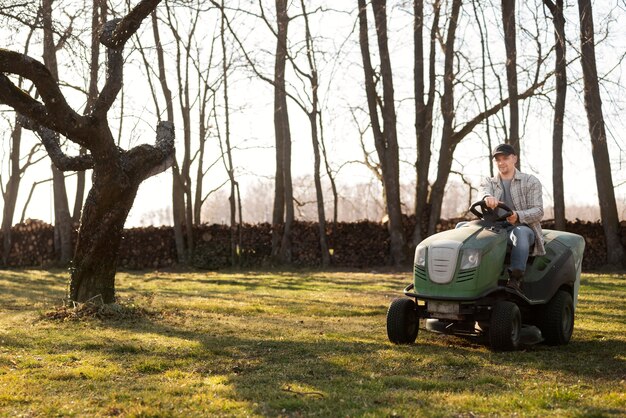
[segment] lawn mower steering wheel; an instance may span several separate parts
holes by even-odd
[[[488,221],[497,222],[503,221],[507,218],[513,215],[513,210],[506,205],[505,203],[501,202],[498,203],[497,207],[506,211],[506,213],[500,216],[497,216],[497,210],[489,208],[484,200],[480,200],[472,204],[469,210],[476,216],[480,219],[483,219]],[[481,211],[477,211],[477,207],[481,207]]]

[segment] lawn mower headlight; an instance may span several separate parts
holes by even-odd
[[[423,245],[425,246],[418,246],[416,249],[415,254],[414,263],[416,266],[425,267],[427,248],[427,246]]]
[[[480,263],[481,257],[480,250],[476,249],[465,249],[462,253],[460,269],[463,270],[472,269],[478,267]]]

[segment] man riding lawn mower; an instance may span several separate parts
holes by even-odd
[[[486,335],[492,348],[499,350],[515,350],[523,343],[534,343],[542,341],[555,345],[568,343],[572,335],[584,247],[584,239],[578,235],[561,231],[542,230],[539,222],[543,214],[540,183],[534,176],[523,174],[515,169],[516,155],[510,144],[496,146],[493,155],[498,165],[499,175],[483,182],[484,199],[471,205],[470,211],[480,219],[462,223],[454,229],[430,236],[418,245],[415,252],[413,281],[403,293],[411,299],[404,298],[393,300],[387,315],[387,330],[390,341],[400,344],[414,342],[418,334],[420,317],[426,319],[426,328],[434,331],[465,335]]]

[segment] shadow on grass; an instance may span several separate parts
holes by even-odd
[[[166,337],[199,343],[196,348],[159,352],[135,346],[126,341],[104,342],[85,347],[106,354],[115,362],[123,352],[149,359],[140,362],[140,371],[161,373],[171,368],[185,368],[208,378],[212,376],[226,376],[226,383],[234,389],[233,399],[244,400],[255,407],[257,414],[273,416],[283,414],[316,414],[332,416],[340,409],[340,415],[360,415],[364,413],[390,415],[390,405],[406,402],[399,398],[409,393],[421,392],[419,408],[435,408],[437,400],[428,400],[428,394],[435,392],[445,393],[470,391],[475,394],[492,395],[506,390],[505,380],[482,370],[481,360],[473,356],[471,350],[461,347],[448,348],[443,353],[440,346],[427,343],[410,346],[393,346],[387,343],[362,341],[344,341],[337,339],[323,339],[308,341],[277,337],[270,339],[245,337],[245,330],[239,335],[216,335],[183,329],[144,319],[141,324],[109,323],[105,325],[127,331],[156,333]],[[414,358],[409,367],[405,362],[407,356]],[[442,360],[443,365],[429,360],[436,357]]]
[[[82,341],[79,349],[103,353],[112,361],[143,374],[162,373],[174,369],[195,373],[206,378],[221,376],[233,390],[232,399],[249,402],[260,415],[301,414],[334,415],[339,404],[341,415],[390,414],[389,405],[415,402],[416,411],[439,407],[436,395],[431,400],[429,394],[464,393],[473,395],[494,396],[510,390],[509,378],[500,370],[526,368],[535,372],[564,372],[574,381],[578,379],[609,383],[625,379],[623,354],[626,350],[626,342],[615,339],[591,340],[573,340],[569,345],[556,347],[540,345],[521,352],[497,353],[486,350],[475,342],[456,337],[436,335],[421,331],[416,345],[396,346],[381,340],[345,341],[339,335],[314,337],[314,331],[308,340],[301,335],[290,337],[289,332],[297,333],[293,318],[273,318],[272,328],[283,330],[286,334],[264,337],[251,331],[252,324],[240,329],[207,324],[207,330],[187,329],[183,324],[170,324],[160,318],[142,318],[135,321],[106,321],[97,323],[99,328],[124,331],[123,336],[146,333],[192,343],[184,348],[169,349],[165,346],[148,347],[126,338]],[[60,351],[76,349],[74,342],[56,346]],[[12,341],[22,347],[23,342]]]
[[[261,273],[250,271],[241,272],[237,271],[228,273],[229,277],[234,275],[238,277],[231,279],[225,279],[221,277],[198,277],[208,272],[202,271],[195,272],[190,278],[188,274],[178,275],[174,272],[154,273],[148,277],[144,276],[145,272],[126,271],[122,274],[130,277],[137,278],[147,283],[162,280],[175,284],[179,283],[190,284],[196,287],[204,285],[213,285],[219,287],[228,287],[241,288],[246,291],[269,290],[308,291],[317,291],[330,288],[336,291],[353,291],[356,285],[362,288],[374,288],[378,289],[382,286],[395,290],[401,295],[401,289],[411,281],[411,272],[400,274],[390,280],[388,275],[383,276],[374,272],[370,273],[364,272],[359,274],[360,278],[358,282],[353,279],[342,279],[340,271],[334,272],[327,276],[320,272],[273,272]]]
[[[233,390],[222,395],[234,401],[245,401],[254,413],[267,416],[286,415],[358,416],[366,414],[377,416],[391,415],[395,406],[427,415],[441,410],[441,399],[451,393],[485,397],[502,395],[511,390],[512,372],[522,376],[526,369],[541,377],[542,372],[554,372],[571,382],[588,380],[606,387],[624,379],[626,343],[617,335],[602,331],[575,332],[574,340],[567,346],[551,347],[541,345],[514,353],[494,353],[473,341],[421,331],[416,345],[394,346],[387,342],[384,333],[384,307],[376,307],[372,298],[368,307],[381,310],[379,318],[375,313],[364,315],[361,306],[343,301],[323,301],[289,297],[289,293],[269,294],[258,292],[250,296],[260,305],[277,305],[281,310],[254,312],[249,298],[242,306],[222,306],[235,297],[245,297],[251,288],[240,290],[215,292],[211,287],[206,295],[160,288],[156,292],[169,306],[150,316],[124,321],[89,321],[73,324],[54,325],[54,343],[45,348],[51,355],[79,351],[93,352],[118,365],[128,379],[137,380],[146,375],[160,375],[150,383],[158,385],[163,397],[176,396],[163,374],[173,371],[201,377],[200,381],[217,381]],[[35,300],[45,293],[60,294],[59,285],[63,275],[52,275],[44,280],[33,278],[15,286],[16,277],[0,281],[0,293],[26,300]],[[18,333],[1,338],[3,347],[35,352],[44,345],[25,328]],[[191,305],[177,309],[167,303],[168,299],[176,296],[183,298],[194,296],[211,307],[206,312]],[[232,283],[241,286],[240,280],[199,279],[212,285]],[[274,289],[302,291],[299,287],[289,288],[291,279],[275,285]],[[252,290],[264,287],[263,277],[255,277]],[[357,301],[362,290],[355,289],[353,280],[351,288]],[[325,327],[340,320],[342,325],[330,330]],[[208,386],[200,386],[199,391],[208,391]]]
[[[44,303],[61,303],[62,299],[66,296],[63,290],[69,279],[67,273],[61,271],[57,272],[37,271],[20,271],[2,270],[0,277],[0,309],[6,308],[7,309],[31,309],[31,302]]]

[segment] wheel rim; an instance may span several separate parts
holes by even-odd
[[[572,328],[572,311],[570,306],[565,306],[564,311],[563,309],[562,322],[561,320],[563,335],[567,337],[570,333]]]
[[[520,338],[521,326],[521,320],[519,315],[515,315],[512,321],[511,337],[511,341],[515,347],[515,344],[516,346]]]
[[[415,315],[415,312],[411,309],[407,309],[406,316],[406,329],[407,335],[410,335],[414,334],[419,322],[418,321],[417,315]]]

